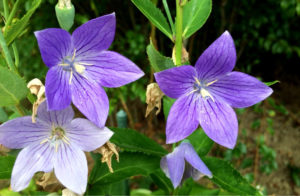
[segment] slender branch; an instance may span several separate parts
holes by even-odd
[[[183,14],[183,10],[181,4],[180,6],[181,1],[180,0],[176,0],[176,18],[175,23],[176,27],[176,31],[175,36],[176,34],[175,47],[175,63],[178,67],[179,66],[181,65],[182,51],[182,32]]]
[[[21,2],[21,0],[17,0],[13,7],[11,12],[8,17],[7,19],[6,17],[7,20],[5,25],[8,26],[11,24],[12,20],[15,15],[16,11],[17,11],[19,6]]]
[[[2,32],[0,29],[0,44],[4,53],[5,57],[5,59],[10,69],[16,72],[17,73],[18,73],[15,67],[13,62],[8,48]]]
[[[7,0],[3,0],[4,14],[5,19],[7,20],[9,15],[8,2]]]
[[[174,36],[175,30],[174,24],[169,8],[166,0],[163,0],[163,5],[167,15],[167,17],[169,21],[171,27],[172,33]]]
[[[15,66],[18,67],[19,65],[19,55],[17,47],[14,41],[12,44],[12,48],[14,53],[15,61]]]
[[[21,104],[20,106],[19,104],[15,106],[18,112],[21,116],[25,116],[25,113],[22,107],[21,108]]]

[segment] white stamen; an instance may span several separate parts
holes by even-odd
[[[201,84],[199,80],[195,77],[194,78],[195,80],[198,85],[201,86]]]
[[[48,140],[48,138],[47,138],[43,140],[39,143],[42,144],[43,144],[47,142]]]
[[[78,64],[90,66],[94,64],[92,64],[83,62],[81,62]]]
[[[80,74],[81,74],[85,71],[85,67],[82,65],[78,63],[74,63],[74,67],[77,73],[78,72]]]
[[[213,97],[206,89],[202,88],[201,87],[200,94],[201,94],[203,98],[210,97],[211,98],[214,103],[215,101]]]
[[[71,60],[72,62],[75,58],[76,54],[76,49],[74,49],[74,52]]]
[[[71,69],[70,73],[69,84],[71,84],[73,75],[73,70]]]
[[[218,81],[219,80],[214,80],[214,81],[207,83],[206,86],[212,85],[214,83]]]

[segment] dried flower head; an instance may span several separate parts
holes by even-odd
[[[32,114],[32,122],[35,123],[36,121],[36,116],[39,105],[44,101],[45,101],[44,95],[45,93],[45,88],[43,84],[39,79],[36,78],[32,80],[27,84],[27,89],[28,87],[33,95],[34,93],[37,97],[37,100],[33,103]]]
[[[115,145],[115,144],[112,143],[108,141],[102,146],[94,151],[94,152],[99,153],[102,155],[101,161],[102,163],[106,163],[108,167],[110,172],[113,173],[112,162],[112,158],[114,154],[116,157],[116,159],[119,163],[119,156],[118,151]]]
[[[161,100],[164,95],[164,94],[160,89],[157,83],[152,83],[147,86],[146,95],[146,103],[148,104],[147,106],[146,113],[145,117],[147,117],[152,110],[156,107],[157,108],[156,115],[158,115],[161,109]]]

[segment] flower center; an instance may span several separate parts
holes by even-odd
[[[55,147],[55,150],[57,153],[59,145],[63,142],[69,145],[70,144],[69,141],[70,141],[68,137],[66,135],[64,130],[60,127],[56,127],[53,125],[52,124],[51,135],[49,137],[41,141],[40,144],[42,144],[48,142],[50,143],[50,146]]]
[[[201,98],[207,99],[211,98],[213,102],[215,101],[213,97],[207,89],[207,87],[211,85],[216,82],[218,81],[216,80],[215,80],[211,82],[207,83],[201,82],[197,79],[199,78],[194,77],[195,81],[194,86],[194,90],[193,90],[187,94],[190,94],[196,92],[200,94],[203,97]]]
[[[74,71],[74,70],[78,73],[82,75],[83,75],[84,72],[86,68],[84,67],[87,65],[93,65],[91,64],[90,64],[82,62],[76,62],[76,49],[74,49],[73,55],[72,57],[68,56],[65,57],[59,65],[63,67],[63,70],[71,72],[70,73],[69,84],[71,84],[72,79]]]

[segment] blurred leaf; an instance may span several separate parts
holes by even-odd
[[[172,106],[176,100],[166,96],[164,96],[163,99],[163,110],[165,118],[166,119],[167,119],[169,112]]]
[[[171,181],[170,180],[164,173],[161,169],[158,169],[158,170],[151,174],[150,176],[155,184],[160,188],[165,191],[164,195],[170,195],[171,191],[173,190],[173,186]]]
[[[119,147],[124,149],[126,151],[136,152],[140,152],[157,156],[163,156],[168,152],[153,140],[150,139],[144,135],[134,130],[123,128],[115,128],[111,127],[110,129],[115,132],[110,141],[115,144]]]
[[[14,192],[10,190],[7,188],[0,190],[0,196],[21,196],[21,194],[17,192]]]
[[[230,192],[243,195],[259,195],[258,191],[249,184],[246,179],[244,179],[238,171],[233,168],[231,164],[230,164],[226,161],[217,158],[211,157],[206,157],[202,159],[213,174],[213,178],[211,180],[217,184],[222,188]]]
[[[190,195],[196,195],[201,196],[201,195],[205,196],[212,195],[218,195],[220,191],[219,189],[209,189],[200,185],[196,184],[192,187],[192,189],[189,194]]]
[[[112,167],[114,171],[113,173],[110,173],[106,164],[101,163],[100,156],[93,169],[90,176],[89,182],[94,185],[98,186],[99,185],[103,185],[113,183],[127,178],[132,176],[139,175],[143,175],[147,176],[159,168],[160,168],[160,157],[147,155],[142,153],[122,152],[120,154],[120,160],[118,163],[114,158],[112,161]]]
[[[191,0],[184,6],[183,11],[183,35],[184,39],[188,38],[203,26],[209,16],[211,12],[212,6],[212,1],[210,0]]]
[[[0,156],[0,179],[9,179],[11,176],[12,169],[16,158],[12,156]]]
[[[160,54],[155,48],[151,42],[147,47],[147,54],[151,65],[155,72],[159,72],[167,69],[175,67],[175,66],[172,59],[168,57],[166,57]]]
[[[0,123],[2,123],[8,120],[8,117],[6,113],[3,109],[3,108],[0,107]]]
[[[149,20],[154,25],[168,37],[172,40],[172,33],[169,25],[165,17],[159,9],[149,0],[131,0],[135,5]]]
[[[214,142],[210,139],[202,129],[197,129],[187,138],[193,146],[199,155],[201,157],[206,155],[210,150],[213,146]]]
[[[129,189],[128,185],[127,180],[123,180],[115,183],[102,185],[93,185],[89,186],[89,187],[85,195],[128,195],[128,189]]]
[[[42,1],[43,0],[34,0],[32,3],[31,8],[21,19],[14,23],[10,26],[5,28],[4,36],[8,46],[10,44],[21,34],[22,34],[28,23],[30,19],[30,18],[38,7]]]
[[[20,100],[26,97],[28,90],[25,81],[19,76],[13,72],[5,68],[0,67],[0,107],[3,106],[9,106],[18,104]]]
[[[138,189],[134,189],[130,192],[130,196],[151,196],[152,194],[152,192],[151,191],[147,189],[140,188]]]
[[[275,84],[281,82],[278,80],[274,80],[276,81],[268,82],[264,82],[265,85],[270,86],[271,86]]]

